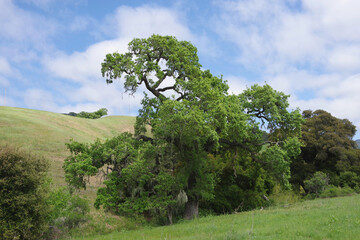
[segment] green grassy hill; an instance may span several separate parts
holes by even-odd
[[[133,132],[133,125],[135,121],[135,117],[119,116],[110,116],[99,119],[84,119],[56,113],[28,109],[0,106],[0,143],[10,143],[30,150],[47,158],[51,162],[50,172],[56,184],[64,184],[64,175],[62,167],[63,161],[69,153],[65,145],[71,138],[78,141],[87,142],[93,141],[97,138],[103,139],[111,137],[125,131]]]
[[[183,240],[216,239],[232,240],[243,239],[272,239],[276,240],[283,239],[317,239],[321,240],[336,239],[347,239],[351,240],[360,239],[360,194],[355,196],[327,199],[319,199],[297,203],[290,206],[245,212],[229,215],[215,216],[211,216],[183,222],[172,226],[158,227],[114,233],[108,235],[100,236],[85,237],[86,234],[76,239],[100,240],[123,239],[121,240],[144,239],[148,240],[157,239],[179,239]]]

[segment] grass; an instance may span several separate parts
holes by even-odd
[[[19,108],[0,106],[0,144],[5,143],[9,143],[29,150],[34,153],[44,157],[50,161],[50,176],[53,180],[53,187],[62,186],[66,185],[62,167],[64,160],[69,154],[69,152],[64,144],[71,139],[83,142],[93,142],[96,138],[105,139],[116,135],[125,131],[133,132],[133,126],[135,122],[135,117],[121,116],[110,116],[99,119],[84,119],[50,112]],[[84,226],[83,231],[98,233],[107,233],[114,230],[129,229],[134,228],[132,223],[129,219],[121,218],[105,213],[101,210],[97,211],[93,208],[93,204],[100,182],[93,178],[86,191],[82,191],[81,195],[89,200],[91,204],[91,209],[90,216],[92,220],[88,222],[88,226]]]
[[[262,210],[257,210],[230,215],[204,217],[191,221],[185,221],[176,225],[161,227],[150,227],[139,230],[116,232],[107,235],[86,237],[85,235],[74,239],[94,240],[129,239],[169,239],[180,239],[184,240],[199,239],[289,239],[317,239],[321,240],[332,239],[360,239],[360,194],[348,197],[343,197],[328,199],[319,199],[303,202],[299,202],[288,207],[279,207]]]
[[[30,150],[35,153],[45,157],[49,160],[51,165],[50,172],[56,185],[61,185],[65,184],[62,166],[64,159],[70,154],[66,148],[65,143],[72,139],[83,142],[89,142],[93,141],[97,138],[104,139],[114,136],[125,131],[133,132],[133,125],[135,121],[135,117],[119,116],[110,116],[99,119],[84,119],[56,113],[27,109],[0,106],[0,143],[10,143]]]

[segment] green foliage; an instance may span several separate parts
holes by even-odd
[[[106,108],[102,108],[94,112],[89,112],[81,111],[80,113],[70,112],[66,114],[66,115],[78,117],[82,118],[93,119],[97,119],[108,114],[108,110]]]
[[[29,153],[18,148],[3,144],[0,148],[0,236],[1,239],[39,239],[47,227],[47,217],[49,210],[46,201],[48,190],[47,177],[48,163],[43,158]]]
[[[84,199],[77,195],[72,194],[65,188],[60,188],[51,192],[47,202],[51,207],[51,211],[49,215],[50,232],[48,234],[55,238],[54,234],[55,235],[63,235],[67,233],[72,229],[77,227],[88,220],[88,214],[90,210],[88,201]]]
[[[163,213],[167,207],[175,202],[175,195],[177,187],[175,184],[174,178],[167,168],[162,170],[155,163],[156,160],[154,146],[148,142],[140,141],[136,140],[130,133],[123,133],[117,137],[109,139],[102,143],[99,140],[92,144],[82,144],[73,141],[67,144],[72,154],[72,155],[65,160],[64,167],[66,174],[66,179],[72,187],[81,188],[85,188],[88,176],[93,176],[101,172],[104,165],[108,166],[104,183],[106,187],[99,188],[95,205],[98,209],[101,205],[106,209],[118,214],[129,215],[136,213],[158,212]]]
[[[277,184],[274,188],[272,193],[268,196],[269,200],[271,206],[274,206],[288,207],[301,201],[302,196],[298,193],[296,191],[290,190],[285,190],[283,189]]]
[[[326,187],[325,190],[320,193],[319,197],[324,198],[336,197],[347,196],[354,194],[355,190],[347,186],[343,187],[339,187],[332,185],[330,185]]]
[[[230,206],[226,211],[240,204],[243,198],[257,199],[254,205],[261,204],[258,195],[270,190],[271,181],[277,180],[288,187],[290,161],[299,154],[300,144],[298,140],[301,131],[302,117],[298,110],[288,111],[288,96],[274,90],[267,84],[263,86],[255,85],[238,95],[227,94],[228,86],[223,79],[212,75],[208,70],[203,71],[198,61],[197,50],[190,42],[178,41],[175,37],[154,35],[146,39],[135,39],[129,43],[129,51],[124,54],[115,53],[107,55],[102,65],[102,73],[109,84],[118,79],[123,79],[125,89],[132,94],[142,85],[146,87],[148,95],[144,97],[135,126],[135,136],[124,134],[103,143],[85,144],[74,142],[67,144],[72,154],[66,161],[64,167],[68,183],[75,187],[86,187],[86,178],[95,175],[106,167],[111,170],[106,173],[105,187],[99,189],[96,207],[102,206],[119,214],[142,213],[147,216],[160,215],[167,215],[171,224],[173,215],[179,207],[178,195],[186,196],[184,211],[184,218],[192,218],[197,216],[199,202],[212,201],[216,195],[214,190],[220,187],[222,182],[231,182],[231,188],[226,191],[235,190],[241,198],[221,204]],[[226,175],[231,168],[240,173],[229,180]],[[268,131],[268,140],[264,141],[264,131]],[[169,86],[162,86],[172,79],[173,84]]]
[[[86,112],[82,111],[78,114],[75,116],[82,118],[93,119],[97,119],[102,117],[103,116],[107,115],[108,110],[106,108],[102,108],[94,112]]]
[[[317,196],[319,196],[326,188],[329,184],[329,177],[324,173],[320,171],[317,171],[313,176],[313,177],[308,180],[305,180],[305,188],[309,193],[313,193]]]
[[[328,174],[332,183],[337,184],[335,181],[337,176],[342,172],[351,171],[360,174],[360,150],[356,148],[356,142],[352,140],[356,130],[355,126],[347,119],[340,119],[333,116],[329,113],[323,110],[319,110],[313,111],[307,110],[303,112],[303,116],[306,121],[303,125],[302,140],[305,144],[302,148],[300,157],[293,161],[291,168],[292,174],[291,183],[304,186],[304,180],[308,178],[317,171],[321,171]]]
[[[339,184],[341,187],[345,187],[347,186],[353,189],[356,189],[360,187],[360,176],[353,172],[347,171],[345,172],[341,172],[339,178]]]
[[[274,186],[274,182],[267,171],[264,170],[259,163],[255,163],[248,157],[244,159],[239,155],[234,161],[229,161],[229,154],[227,157],[223,157],[216,160],[221,168],[218,172],[218,181],[215,187],[214,198],[202,202],[201,208],[214,213],[220,214],[246,211],[268,205],[269,203],[264,199],[264,195],[267,196],[272,190]],[[233,164],[236,160],[237,164]]]

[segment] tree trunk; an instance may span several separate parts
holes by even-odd
[[[199,202],[198,200],[189,199],[189,201],[185,204],[184,219],[188,220],[199,217],[198,216]]]
[[[168,209],[168,219],[171,226],[173,224],[172,217],[172,210],[170,209]]]

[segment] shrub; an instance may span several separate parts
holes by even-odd
[[[354,189],[358,187],[360,184],[360,178],[356,173],[348,171],[344,172],[341,172],[339,178],[340,186],[343,187],[348,186]]]
[[[51,193],[48,200],[48,204],[52,207],[52,209],[49,215],[50,231],[52,238],[56,238],[54,235],[63,235],[67,233],[72,229],[87,221],[88,219],[88,214],[90,210],[88,201],[82,198],[77,195],[73,195],[65,188],[59,188]]]
[[[317,196],[319,196],[319,194],[325,190],[326,186],[328,186],[329,182],[329,177],[324,173],[320,171],[319,171],[315,173],[311,179],[307,180],[304,181],[305,187],[305,188],[310,194],[313,193]]]
[[[346,196],[350,195],[354,193],[354,190],[351,188],[347,186],[342,188],[341,187],[337,187],[333,185],[331,185],[327,187],[320,195],[321,198],[337,197],[342,196]]]
[[[102,108],[100,109],[95,112],[85,112],[83,111],[76,115],[76,116],[81,118],[96,119],[101,118],[103,116],[107,115],[108,110],[106,108]]]
[[[0,235],[0,239],[39,239],[47,227],[47,217],[49,209],[46,203],[46,199],[48,191],[47,176],[48,164],[43,158],[31,154],[18,148],[7,145],[0,147]]]

